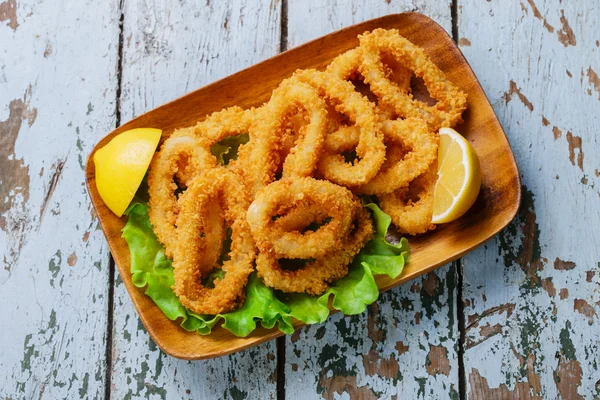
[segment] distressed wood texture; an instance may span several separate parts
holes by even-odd
[[[393,396],[419,399],[444,398],[458,398],[458,362],[457,347],[458,335],[456,313],[456,276],[453,266],[447,266],[423,277],[382,294],[377,302],[361,315],[352,317],[333,316],[323,324],[303,328],[286,341],[285,390],[286,398],[335,398],[339,396],[355,398],[389,398]],[[425,1],[407,2],[322,1],[318,0],[309,1],[291,0],[288,5],[288,48],[352,24],[383,15],[407,11],[419,11],[433,18],[450,33],[451,29],[450,2]]]
[[[198,3],[192,0],[176,2],[166,0],[154,1],[129,0],[124,3],[123,52],[121,106],[121,121],[125,122],[142,113],[199,87],[249,66],[279,52],[281,4],[277,1],[269,2],[242,1]],[[182,361],[167,356],[155,346],[143,327],[121,280],[116,280],[115,295],[111,385],[111,398],[276,398],[276,342],[271,342],[227,357],[199,362]]]
[[[103,396],[105,388],[105,367],[109,252],[88,198],[83,171],[85,160],[93,145],[109,130],[115,126],[115,104],[117,85],[118,10],[114,2],[65,1],[60,8],[51,2],[8,0],[0,3],[0,317],[0,398],[97,398]],[[94,41],[79,40],[93,35]]]
[[[600,335],[598,316],[600,309],[600,260],[598,227],[600,223],[600,172],[598,130],[600,110],[600,4],[595,1],[526,0],[514,2],[459,0],[458,27],[461,47],[486,91],[508,135],[522,175],[523,200],[520,212],[512,225],[485,246],[464,258],[464,286],[466,339],[464,360],[468,397],[474,399],[542,398],[589,399],[600,397],[599,345]]]

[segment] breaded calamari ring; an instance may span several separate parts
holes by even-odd
[[[411,117],[404,120],[384,121],[384,131],[387,147],[400,144],[406,153],[404,157],[386,168],[382,168],[375,177],[365,184],[356,189],[356,193],[369,194],[377,194],[388,193],[405,186],[414,179],[424,173],[437,159],[437,154],[439,138],[436,134],[428,130],[427,124],[423,120]]]
[[[388,193],[405,186],[414,179],[425,172],[429,166],[437,159],[438,137],[435,133],[429,131],[427,125],[423,120],[413,117],[403,120],[388,120],[383,123],[386,147],[386,160],[375,177],[365,184],[351,190],[357,193],[366,194],[379,194]],[[358,142],[358,133],[355,127],[343,127],[328,136],[325,146],[329,152],[339,154],[353,150]]]
[[[245,218],[245,213],[249,203],[242,182],[236,174],[224,168],[216,168],[207,171],[192,182],[180,200],[181,211],[177,220],[178,240],[173,259],[175,285],[173,289],[183,305],[196,313],[214,315],[231,311],[240,306],[245,298],[245,286],[252,271],[256,252],[251,233]],[[205,287],[200,280],[206,277],[215,266],[206,256],[210,234],[207,230],[207,221],[212,218],[219,218],[224,226],[231,228],[231,249],[229,253],[229,259],[224,262],[222,268],[225,273],[223,278],[214,282],[214,288]]]
[[[284,212],[286,213],[274,221],[276,228],[286,232],[289,231],[297,231],[304,233],[310,225],[314,223],[318,225],[322,225],[328,217],[327,213],[320,209],[321,208],[314,207],[309,204],[307,205],[298,206],[290,210],[282,210],[278,213]]]
[[[344,80],[351,80],[349,79],[364,81],[361,65],[363,56],[361,47],[357,47],[346,52],[334,58],[330,64],[326,67],[326,72]],[[386,57],[384,61],[387,68],[387,77],[391,82],[395,83],[400,90],[407,94],[411,92],[411,80],[413,73],[411,70],[403,66],[392,58]],[[393,104],[385,103],[384,99],[380,98],[372,99],[376,95],[372,92],[367,84],[363,83],[360,87],[356,87],[357,91],[376,103],[380,119],[385,120],[391,119],[395,114],[395,108]]]
[[[194,129],[196,134],[202,142],[204,147],[210,151],[211,147],[226,138],[243,134],[248,134],[252,141],[253,134],[252,125],[255,120],[261,116],[262,109],[258,108],[243,109],[237,106],[233,106],[213,113],[204,120],[195,125]],[[227,167],[234,171],[238,171],[242,167],[237,165],[239,160],[231,160]],[[249,145],[249,142],[239,147],[238,152],[243,148]]]
[[[235,136],[241,134],[248,133],[253,120],[256,109],[243,109],[238,106],[234,106],[212,113],[204,120],[196,124],[194,128],[195,134],[207,141],[209,147],[230,136]]]
[[[327,110],[325,102],[313,88],[305,84],[284,80],[274,92],[267,106],[275,121],[275,129],[280,132],[283,127],[280,121],[286,118],[287,113],[295,108],[305,110],[308,123],[302,127],[302,134],[290,150],[283,164],[283,178],[306,177],[311,175],[316,168],[317,159],[328,132]]]
[[[327,133],[328,123],[326,105],[317,92],[309,85],[287,79],[282,82],[278,88],[274,90],[271,99],[264,107],[264,111],[253,126],[253,135],[249,147],[240,153],[240,164],[243,164],[243,172],[253,196],[262,188],[275,180],[275,174],[283,166],[283,176],[290,177],[303,177],[312,175],[316,167],[317,160]],[[287,119],[303,109],[307,115],[308,123],[303,127],[302,132],[289,150],[289,154],[281,154],[284,143],[283,137],[287,127]],[[282,161],[281,155],[288,156]]]
[[[247,211],[247,219],[257,246],[263,252],[268,252],[279,257],[292,258],[312,258],[321,257],[332,249],[338,249],[344,242],[345,238],[350,230],[355,213],[360,206],[358,199],[347,189],[327,181],[310,178],[299,178],[294,180],[285,179],[272,183],[259,192]],[[307,205],[328,215],[332,219],[317,230],[303,233],[297,230],[286,231],[273,219],[284,206],[289,209],[306,207]]]
[[[372,236],[373,230],[372,220],[369,213],[358,203],[359,208],[353,221],[353,228],[340,249],[334,249],[322,257],[308,262],[300,268],[295,270],[287,270],[282,267],[277,256],[263,251],[257,256],[256,265],[258,276],[262,278],[266,285],[278,290],[290,293],[307,293],[311,295],[320,295],[328,289],[330,283],[343,277],[348,273],[348,266],[354,257]]]
[[[425,173],[418,177],[407,186],[399,189],[391,193],[377,195],[382,210],[392,218],[392,222],[400,233],[415,235],[427,232],[429,230],[435,229],[435,225],[431,223],[433,212],[433,201],[434,189],[437,178],[437,163],[433,163]]]
[[[188,186],[190,180],[201,171],[214,167],[216,163],[214,156],[203,145],[198,137],[194,135],[193,128],[177,129],[163,144],[159,152],[155,154],[150,166],[148,174],[149,216],[158,240],[165,246],[165,253],[168,257],[172,257],[177,237],[175,223],[179,210],[176,193],[179,187],[174,180],[179,171],[186,170],[182,175],[186,177],[183,186]]]
[[[366,82],[374,93],[386,103],[395,105],[396,112],[400,117],[405,118],[412,116],[421,118],[426,120],[431,130],[436,131],[445,126],[453,126],[462,120],[461,116],[467,105],[466,94],[449,81],[439,67],[432,62],[423,49],[415,45],[399,34],[398,30],[377,29],[359,36],[360,46],[362,50],[362,57],[361,70]],[[388,73],[382,58],[382,54],[395,58],[400,63],[414,72],[416,76],[422,78],[428,90],[431,97],[437,100],[436,104],[431,106],[421,101],[413,99],[411,95],[407,94],[388,78]]]
[[[314,70],[299,70],[293,75],[292,79],[307,83],[314,87],[328,102],[334,105],[336,110],[348,117],[351,123],[359,128],[360,134],[356,152],[359,158],[353,163],[347,163],[341,155],[324,151],[318,162],[318,170],[325,178],[337,184],[348,187],[357,186],[365,183],[375,176],[385,159],[385,146],[383,140],[383,136],[375,105],[371,103],[359,93],[354,90],[353,85],[349,82],[335,77],[330,74]]]

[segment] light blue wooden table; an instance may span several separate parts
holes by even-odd
[[[600,135],[600,3],[596,1],[526,0],[519,1],[479,0],[255,0],[207,1],[127,0],[96,1],[0,0],[0,399],[148,398],[153,399],[203,398],[262,399],[346,398],[473,399],[588,399],[600,397],[600,267]],[[459,261],[388,292],[364,314],[353,318],[335,315],[325,324],[303,328],[294,335],[224,358],[198,362],[176,361],[158,350],[142,326],[113,263],[85,189],[83,169],[89,151],[100,138],[120,124],[167,101],[318,36],[370,18],[409,10],[422,12],[439,22],[456,40],[478,76],[507,133],[521,171],[524,195],[521,211],[508,229]]]

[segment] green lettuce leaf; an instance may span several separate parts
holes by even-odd
[[[288,307],[276,298],[272,289],[266,286],[257,278],[255,273],[251,274],[247,288],[247,296],[244,305],[234,312],[215,316],[199,315],[187,310],[179,301],[172,289],[174,282],[172,263],[164,254],[162,245],[158,241],[153,231],[148,215],[148,206],[143,203],[133,203],[126,212],[129,217],[128,221],[123,230],[122,235],[128,243],[130,249],[132,281],[136,287],[146,287],[145,294],[152,298],[157,305],[169,319],[174,320],[181,318],[181,326],[188,331],[196,331],[201,334],[209,334],[213,328],[219,321],[223,320],[223,326],[238,336],[246,336],[256,328],[256,321],[260,321],[264,327],[271,328],[277,323],[280,330],[286,333],[292,333],[293,329]],[[222,274],[222,270],[217,270],[208,280],[212,280]]]
[[[237,159],[238,154],[238,150],[241,145],[246,144],[249,140],[249,133],[239,135],[227,137],[210,147],[211,153],[217,158],[217,162],[222,165],[228,165],[231,160]]]
[[[213,316],[196,314],[185,308],[179,301],[172,289],[174,281],[171,261],[164,254],[163,247],[157,240],[148,217],[148,205],[143,201],[135,201],[126,212],[129,219],[123,230],[123,236],[130,247],[132,282],[138,287],[146,287],[146,292],[169,319],[174,320],[180,319],[181,326],[188,331],[195,331],[201,334],[209,334],[214,326],[222,321],[222,326],[237,336],[244,337],[256,329],[258,321],[264,327],[270,329],[276,325],[280,331],[289,334],[293,332],[292,317],[308,324],[325,322],[330,312],[329,306],[348,315],[360,314],[377,299],[379,294],[374,275],[385,274],[392,278],[399,276],[409,256],[409,248],[407,239],[401,239],[399,243],[392,243],[385,239],[392,219],[373,203],[364,204],[371,210],[375,224],[375,235],[355,258],[349,268],[349,273],[343,278],[337,281],[322,296],[310,296],[306,294],[288,294],[277,292],[266,286],[253,272],[248,281],[246,300],[241,308],[233,312]],[[216,270],[207,281],[208,286],[217,277],[222,276],[223,270]]]
[[[291,316],[308,324],[325,322],[329,314],[328,303],[333,296],[332,307],[347,315],[362,314],[368,305],[374,302],[378,297],[379,292],[373,275],[387,275],[393,279],[400,275],[408,258],[409,252],[408,241],[403,238],[396,244],[389,242],[386,238],[391,222],[391,218],[372,202],[368,202],[364,206],[371,210],[375,225],[375,235],[356,256],[349,268],[349,273],[343,278],[335,282],[328,291],[318,297],[301,294],[292,295],[287,303],[291,309]]]

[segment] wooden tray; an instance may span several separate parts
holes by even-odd
[[[125,285],[145,327],[156,344],[167,354],[182,359],[205,359],[224,355],[250,347],[283,335],[276,329],[267,330],[261,327],[245,338],[239,338],[222,328],[215,328],[211,335],[205,336],[183,330],[178,323],[168,320],[143,290],[134,286],[130,277],[130,259],[127,243],[121,236],[121,230],[126,222],[126,217],[118,218],[105,206],[96,189],[93,154],[119,133],[132,128],[147,127],[161,128],[166,136],[176,128],[192,125],[212,112],[234,105],[244,107],[257,106],[268,100],[272,91],[284,79],[300,68],[322,68],[336,56],[358,45],[357,35],[376,28],[398,28],[401,34],[424,49],[450,80],[468,94],[469,107],[464,116],[465,123],[456,128],[472,143],[481,160],[482,190],[476,203],[466,215],[451,224],[443,225],[431,233],[410,239],[411,259],[401,276],[395,280],[381,275],[376,279],[381,292],[387,290],[458,258],[483,243],[509,224],[518,210],[521,195],[518,169],[504,132],[474,73],[460,51],[447,33],[434,21],[419,13],[403,13],[378,18],[343,29],[283,53],[148,112],[119,127],[99,142],[92,151],[86,165],[87,186],[102,228]],[[296,329],[304,324],[296,322]]]

